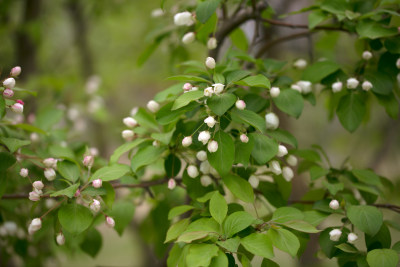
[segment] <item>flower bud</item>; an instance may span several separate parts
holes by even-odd
[[[355,78],[349,78],[347,81],[347,88],[349,89],[353,89],[357,88],[358,84],[359,86],[359,81]]]
[[[207,43],[207,48],[210,50],[212,50],[216,48],[217,46],[217,41],[215,37],[211,37],[211,39],[210,37]]]
[[[152,143],[153,146],[156,147],[160,147],[160,142],[158,140],[154,140]]]
[[[91,168],[93,165],[94,161],[94,157],[92,155],[88,155],[84,157],[83,161],[83,165],[86,167]]]
[[[34,201],[39,201],[40,199],[40,194],[38,192],[34,191],[33,191],[29,193],[29,200],[33,201],[36,202]]]
[[[369,51],[364,51],[362,54],[362,58],[365,60],[370,60],[372,57],[373,56],[371,52]]]
[[[53,167],[57,165],[57,160],[53,158],[45,158],[47,159],[43,160],[43,165],[44,163],[45,167],[50,168],[55,168]]]
[[[211,97],[213,93],[214,92],[212,87],[208,87],[204,89],[204,96],[209,97]]]
[[[10,76],[15,77],[19,76],[21,72],[21,68],[20,66],[16,66],[12,68],[10,74]]]
[[[193,16],[190,12],[186,11],[184,12],[183,12],[175,14],[174,19],[174,21],[175,25],[180,26],[190,26],[194,24],[194,20]]]
[[[329,206],[331,209],[335,210],[339,209],[340,205],[338,201],[335,199],[334,199],[330,201]]]
[[[335,241],[333,242],[339,241],[340,238],[342,234],[342,231],[338,229],[334,229],[329,232],[331,242],[332,241]]]
[[[93,179],[92,185],[94,188],[98,188],[102,187],[102,180],[100,179],[95,179],[94,181]]]
[[[138,123],[137,122],[134,118],[131,117],[127,117],[123,119],[123,122],[127,127],[132,128],[136,126],[137,126]]]
[[[48,181],[53,181],[55,179],[56,175],[56,173],[54,169],[52,168],[46,168],[44,172],[44,175]]]
[[[24,107],[23,104],[19,103],[15,103],[11,106],[11,110],[16,113],[18,114],[22,114],[23,112]]]
[[[196,157],[199,161],[203,161],[207,160],[207,155],[206,151],[202,151],[204,150],[197,152]]]
[[[207,160],[203,161],[200,165],[200,171],[204,174],[209,174],[211,169],[211,167],[210,163]]]
[[[219,94],[223,92],[225,85],[220,83],[217,83],[212,85],[214,88],[213,90],[215,94]]]
[[[304,59],[300,59],[296,60],[293,64],[294,67],[298,69],[302,69],[306,68],[307,64],[307,61]]]
[[[252,175],[250,176],[248,181],[253,188],[257,188],[259,184],[259,180],[256,176]]]
[[[196,166],[192,165],[189,165],[187,168],[187,172],[189,176],[189,177],[194,178],[196,178],[199,174],[199,172]]]
[[[11,235],[9,236],[14,236],[17,232],[18,231],[18,227],[16,223],[12,221],[7,221],[5,222],[4,222],[3,226],[6,232],[6,234]]]
[[[289,155],[287,158],[287,163],[291,166],[293,167],[297,165],[298,161],[296,157],[293,155]]]
[[[195,33],[193,32],[189,32],[187,33],[183,36],[182,41],[184,44],[188,44],[192,43],[195,39]]]
[[[63,234],[61,233],[60,233],[56,236],[56,240],[57,244],[61,246],[65,244],[65,238]]]
[[[265,115],[266,123],[266,128],[270,130],[274,130],[278,128],[279,124],[279,119],[277,115],[275,113],[271,112]]]
[[[168,189],[173,190],[176,186],[176,181],[172,178],[168,180]]]
[[[207,142],[208,142],[211,137],[210,132],[208,131],[203,131],[201,132],[200,132],[198,137],[198,141],[202,142],[204,146]]]
[[[41,229],[42,225],[41,219],[40,218],[37,218],[33,219],[29,226],[28,231],[31,236],[32,234],[40,229]]]
[[[3,81],[3,85],[5,88],[12,89],[14,88],[16,83],[14,78],[8,78]]]
[[[282,175],[284,179],[288,182],[289,182],[293,179],[294,175],[293,171],[290,167],[284,166],[286,167],[283,167],[282,171]]]
[[[339,81],[332,84],[332,89],[333,93],[336,93],[341,91],[343,86],[342,82]]]
[[[34,183],[32,184],[34,188],[38,190],[42,190],[44,186],[43,182],[41,181],[34,181],[36,182],[32,182]]]
[[[212,178],[210,176],[206,175],[202,175],[200,178],[200,182],[202,186],[206,187],[212,184]]]
[[[20,176],[25,177],[27,177],[29,173],[28,169],[24,168],[21,168],[20,172]]]
[[[282,157],[288,154],[288,151],[286,147],[282,145],[279,145],[278,150],[277,156],[280,157]]]
[[[134,137],[134,132],[131,130],[123,130],[121,134],[123,138],[127,141],[132,141]]]
[[[308,81],[298,81],[297,84],[301,89],[301,93],[306,94],[310,93],[312,89],[312,83]]]
[[[101,207],[100,201],[99,201],[95,199],[93,199],[93,202],[89,205],[90,209],[96,213],[100,211]]]
[[[6,88],[3,92],[3,97],[6,98],[12,98],[14,95],[14,91],[12,89]]]
[[[147,108],[153,113],[155,113],[160,109],[160,105],[155,101],[154,100],[150,100],[147,104]]]
[[[364,81],[362,84],[362,89],[366,91],[368,91],[373,88],[373,87],[372,83],[368,81]]]
[[[164,11],[160,8],[158,8],[151,11],[151,17],[155,18],[160,17],[164,15]]]
[[[277,87],[272,87],[270,90],[270,94],[272,98],[274,98],[278,97],[280,93],[280,89]]]
[[[106,225],[110,227],[111,228],[113,228],[115,226],[115,222],[113,218],[108,216],[106,216]]]
[[[241,134],[240,137],[241,142],[246,143],[250,142],[249,141],[249,137],[245,134]]]
[[[297,84],[293,84],[291,85],[291,89],[292,89],[299,92],[300,93],[302,93],[302,88]]]
[[[77,189],[74,195],[75,198],[76,196],[76,198],[80,196],[81,194],[81,193],[80,189]]]
[[[138,111],[138,107],[133,107],[130,112],[131,117],[132,116],[135,116],[136,115]]]
[[[208,117],[204,120],[204,123],[206,123],[208,127],[213,128],[216,123],[215,119],[213,118],[215,117],[210,116]]]
[[[190,136],[186,136],[188,137],[184,137],[182,141],[182,145],[185,147],[187,147],[191,145],[192,143],[192,137]]]
[[[246,103],[242,100],[237,100],[235,104],[236,108],[240,110],[244,110],[246,107]]]
[[[195,91],[199,90],[199,88],[194,86],[195,87],[192,87],[191,91]]]
[[[280,175],[282,172],[282,170],[279,162],[277,161],[271,161],[270,164],[270,168],[271,172],[272,172],[277,175]]]
[[[30,135],[30,139],[32,143],[35,143],[39,141],[40,139],[39,135],[36,133],[31,133]]]
[[[183,86],[183,90],[185,91],[189,91],[193,88],[192,84],[188,83],[185,83]]]
[[[216,65],[215,59],[211,57],[207,57],[205,63],[206,67],[210,69],[214,69]]]
[[[213,140],[209,142],[207,147],[209,152],[212,153],[216,152],[218,149],[218,142],[214,140]]]
[[[358,237],[355,233],[349,233],[347,238],[348,242],[348,243],[352,244],[356,242],[355,241],[359,238]]]
[[[399,70],[400,68],[400,58],[399,59],[398,58],[396,62],[396,66]]]

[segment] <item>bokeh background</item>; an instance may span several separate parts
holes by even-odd
[[[102,156],[108,158],[114,149],[123,142],[120,133],[123,129],[122,120],[134,106],[143,106],[158,92],[172,84],[165,78],[179,72],[178,63],[186,59],[204,59],[208,53],[205,47],[197,43],[186,47],[178,45],[180,37],[176,35],[176,41],[164,41],[146,62],[141,64],[143,53],[152,44],[154,33],[172,24],[173,13],[177,11],[174,5],[180,1],[167,0],[165,12],[161,17],[154,17],[154,10],[159,8],[160,1],[123,0],[0,0],[0,69],[6,71],[18,64],[23,70],[18,83],[19,87],[37,92],[37,97],[26,94],[28,113],[33,113],[44,106],[54,106],[64,111],[75,129],[70,139],[88,142],[90,146],[98,148]],[[293,133],[298,140],[300,148],[308,148],[313,144],[321,145],[327,152],[334,166],[340,166],[349,155],[348,163],[357,168],[372,168],[379,174],[387,177],[395,183],[394,192],[399,192],[400,157],[399,120],[392,120],[385,113],[384,109],[376,103],[365,103],[374,107],[368,115],[368,124],[363,124],[353,135],[344,130],[335,117],[328,122],[327,94],[319,94],[314,108],[307,101],[301,119],[283,118],[283,127]],[[141,217],[142,208],[138,207],[131,227],[120,238],[115,232],[104,230],[103,248],[94,260],[84,253],[66,254],[61,249],[58,258],[48,262],[48,266],[110,266],[151,266],[152,248],[141,239],[137,223]],[[298,57],[310,61],[325,57],[334,59],[351,69],[360,55],[360,48],[351,37],[340,33],[326,35],[324,33],[292,41],[274,48],[265,56],[286,61],[290,64]],[[269,2],[277,15],[297,10],[308,5],[314,1],[273,0]],[[315,252],[311,247],[300,266],[335,266],[334,262],[310,260]],[[296,190],[293,194],[295,199],[305,192],[309,179],[307,175],[303,175],[294,180]],[[267,32],[272,39],[296,32],[294,29],[270,28]],[[307,14],[299,14],[286,17],[286,21],[307,24]],[[297,265],[282,253],[276,261],[285,266]],[[253,33],[252,21],[242,26],[250,39]],[[385,202],[398,202],[400,198],[398,194],[387,195]],[[229,47],[229,40],[223,47]],[[388,212],[389,217],[394,215]]]

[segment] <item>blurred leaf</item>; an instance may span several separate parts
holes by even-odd
[[[313,166],[312,166],[309,171],[310,171],[310,177],[312,181],[313,181],[319,178],[326,176],[330,171],[317,165]]]
[[[5,116],[6,112],[6,105],[5,101],[3,97],[0,97],[0,119],[1,119]]]
[[[195,240],[202,239],[206,237],[210,234],[210,232],[204,231],[194,231],[192,232],[186,232],[180,235],[177,240],[176,242],[179,242],[190,243]]]
[[[289,221],[281,224],[287,227],[301,232],[310,233],[317,233],[321,231],[317,229],[312,225],[307,222],[303,221]]]
[[[391,118],[396,119],[397,119],[399,111],[399,103],[396,97],[392,92],[391,94],[387,96],[383,95],[376,94],[375,96],[377,97],[379,104],[383,106],[384,107],[386,112]]]
[[[170,97],[174,97],[181,93],[182,93],[183,83],[179,83],[174,85],[173,85],[166,89],[156,94],[153,99],[158,102],[163,102],[170,98]]]
[[[306,68],[303,73],[302,80],[309,81],[312,83],[316,83],[319,82],[326,77],[340,69],[340,65],[334,62],[326,60],[322,61],[319,61]]]
[[[294,234],[287,230],[283,229],[272,229],[272,228],[268,230],[267,235],[270,239],[275,247],[290,254],[292,257],[296,256],[297,252],[298,251],[300,247],[300,243],[298,238]]]
[[[224,197],[217,191],[216,191],[210,200],[209,208],[211,216],[221,225],[225,218],[227,214],[228,208],[227,203]]]
[[[15,124],[11,126],[16,127],[30,132],[34,132],[42,134],[46,134],[46,132],[39,128],[29,124]]]
[[[178,75],[176,76],[172,76],[167,78],[167,80],[172,80],[188,82],[193,81],[208,83],[210,84],[211,82],[208,80],[197,76],[185,75]]]
[[[387,50],[393,54],[400,54],[400,37],[393,37],[395,38],[390,38],[385,40],[384,45]]]
[[[45,131],[49,131],[53,126],[61,120],[64,114],[65,113],[61,110],[53,107],[46,107],[40,110],[39,110],[36,116],[35,122],[34,124],[39,128]]]
[[[30,144],[31,142],[28,140],[21,140],[13,138],[1,137],[0,138],[0,142],[4,144],[9,149],[11,153],[13,153],[23,146],[26,146]]]
[[[251,133],[250,135],[254,140],[254,146],[253,150],[251,154],[254,158],[258,164],[262,165],[266,163],[274,157],[278,152],[278,145],[275,140],[272,139],[264,135],[256,133]]]
[[[328,18],[329,18],[329,14],[326,13],[320,10],[317,10],[310,12],[308,18],[308,28],[311,29],[315,28],[316,26]]]
[[[396,251],[395,251],[391,249],[376,249],[369,252],[368,251],[367,257],[367,261],[370,267],[396,267],[399,261],[399,257]]]
[[[120,146],[114,150],[114,152],[110,158],[110,162],[108,163],[112,164],[117,163],[120,157],[125,153],[138,146],[140,144],[147,140],[146,139],[138,138],[133,141],[129,142],[128,142]]]
[[[161,154],[165,151],[165,147],[157,147],[150,145],[141,149],[132,157],[131,162],[131,167],[134,172],[137,172],[141,167],[146,166],[154,162],[160,158]],[[125,166],[127,165],[122,165]]]
[[[177,216],[178,216],[190,210],[194,209],[194,207],[189,205],[183,205],[172,208],[169,212],[168,217],[169,221],[170,220]]]
[[[238,48],[244,51],[247,51],[248,49],[248,41],[246,36],[241,28],[237,28],[230,34],[230,38],[233,44],[234,45]]]
[[[90,179],[90,181],[97,180],[95,179],[100,179],[104,182],[105,181],[110,181],[115,180],[123,176],[127,173],[131,171],[130,170],[129,166],[121,164],[116,164],[109,166],[103,167],[99,169],[94,173]]]
[[[147,128],[153,129],[155,130],[159,130],[158,124],[154,118],[154,116],[146,111],[145,109],[141,108],[139,108],[139,109],[135,115],[133,116],[136,121],[137,119],[138,124]]]
[[[247,77],[239,81],[235,82],[234,83],[238,85],[248,86],[253,87],[257,87],[268,88],[268,90],[271,86],[270,82],[268,78],[261,74],[257,74],[259,75],[251,76]]]
[[[356,28],[357,33],[359,34],[361,38],[368,38],[373,39],[392,36],[399,34],[397,28],[388,28],[377,22],[372,20],[363,20],[359,22],[358,21]]]
[[[172,178],[176,176],[180,171],[181,167],[181,162],[179,158],[174,154],[169,154],[165,160],[164,164],[164,168],[166,172],[166,176]]]
[[[196,19],[203,23],[203,24],[207,22],[210,17],[211,17],[218,7],[218,4],[219,6],[221,0],[205,0],[205,1],[198,3],[196,10]]]
[[[92,228],[87,231],[84,241],[79,245],[82,250],[93,258],[95,258],[98,253],[100,252],[102,245],[102,236],[99,231],[94,228]]]
[[[341,243],[343,244],[336,245],[336,247],[345,252],[350,253],[358,253],[358,251],[355,247],[351,245],[346,243]]]
[[[217,246],[213,244],[194,244],[190,246],[186,259],[187,266],[199,267],[200,266],[209,266],[213,257],[217,256],[219,250]]]
[[[352,173],[361,181],[367,184],[375,185],[379,185],[381,184],[380,181],[379,176],[374,173],[373,171],[367,170],[360,170],[354,169],[356,170],[352,170]]]
[[[111,216],[115,221],[115,226],[114,228],[121,237],[125,229],[129,224],[132,220],[134,214],[135,208],[132,202],[128,201],[119,201],[114,204],[111,211],[109,212],[108,216]]]
[[[211,262],[210,267],[228,267],[229,264],[228,259],[225,253],[220,250],[218,252],[218,256],[213,258]]]
[[[251,74],[251,72],[244,70],[236,70],[229,72],[226,77],[226,81],[227,85],[234,83],[243,79]]]
[[[297,148],[298,144],[298,143],[295,137],[289,132],[285,130],[279,128],[273,131],[267,131],[267,135],[268,135],[276,140],[276,141],[288,144],[296,148]]]
[[[16,160],[16,158],[11,154],[7,152],[0,152],[0,171],[4,171],[8,169],[10,167],[15,164]]]
[[[252,126],[259,130],[261,132],[265,132],[266,130],[266,124],[265,120],[261,116],[254,112],[250,110],[240,110],[236,108],[232,109],[231,114],[232,120],[240,122],[243,122]]]
[[[56,158],[61,158],[68,159],[72,161],[74,161],[75,156],[73,151],[69,147],[65,147],[58,145],[51,145],[48,150],[50,155]]]
[[[248,165],[250,160],[250,157],[254,147],[254,140],[252,136],[250,134],[249,137],[249,141],[246,143],[244,143],[238,140],[235,144],[235,163],[239,163],[243,164],[246,169]]]
[[[66,195],[65,196],[69,197],[67,198],[72,198],[76,192],[80,185],[79,183],[76,184],[72,185],[62,190],[57,191],[51,194],[50,193],[50,197],[54,197]]]
[[[73,204],[68,204],[61,207],[58,212],[58,218],[62,227],[67,231],[71,233],[76,235],[84,231],[91,225],[93,218],[92,212],[87,208],[81,205],[75,203]]]
[[[237,236],[233,238],[229,238],[225,240],[215,242],[217,243],[217,244],[223,248],[224,248],[230,252],[237,252],[237,250],[240,244],[240,238]]]
[[[290,207],[283,207],[276,209],[274,212],[271,220],[274,222],[279,223],[284,223],[289,221],[298,220],[302,220],[304,216],[302,212],[296,208]]]
[[[365,79],[371,82],[373,86],[371,89],[374,93],[381,95],[389,95],[392,93],[393,89],[393,81],[389,74],[378,71],[372,71],[365,73]]]

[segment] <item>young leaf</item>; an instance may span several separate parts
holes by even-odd
[[[13,138],[1,137],[0,138],[0,142],[2,143],[8,148],[11,153],[13,153],[19,149],[20,147],[28,145],[31,143],[29,140],[21,140]]]
[[[196,90],[198,91],[190,91],[179,96],[175,101],[171,110],[176,110],[187,105],[191,102],[195,100],[199,99],[204,96],[204,92],[200,90]]]
[[[266,124],[265,120],[261,116],[254,112],[250,110],[245,110],[233,109],[231,112],[232,120],[246,123],[254,127],[260,131],[261,132],[265,132],[266,130]]]
[[[179,237],[186,229],[190,222],[188,217],[184,219],[179,221],[174,224],[168,229],[164,243],[170,242],[170,241],[175,239]]]
[[[169,211],[168,218],[170,220],[177,216],[178,216],[188,211],[193,209],[195,207],[187,205],[182,205],[173,208]]]
[[[210,200],[210,202],[209,207],[211,216],[221,225],[227,214],[228,208],[227,203],[224,197],[217,191],[216,191]]]
[[[301,211],[295,208],[291,207],[283,207],[276,209],[274,212],[271,220],[277,223],[284,223],[289,221],[298,220],[302,220],[304,216]]]
[[[79,183],[70,186],[66,188],[55,192],[49,195],[52,197],[62,196],[64,195],[70,198],[72,198],[76,192],[80,185]]]
[[[126,143],[118,147],[114,152],[110,158],[110,164],[112,164],[117,163],[120,157],[125,153],[136,147],[145,141],[146,140],[142,138],[138,138],[133,141]]]
[[[378,175],[377,175],[373,172],[369,170],[359,170],[355,169],[357,170],[352,170],[352,173],[362,182],[372,185],[380,185],[381,183]]]
[[[290,221],[288,222],[282,223],[283,225],[287,227],[301,232],[310,233],[316,233],[320,232],[320,231],[310,224],[304,221]]]
[[[165,147],[148,146],[141,149],[132,157],[131,164],[132,170],[136,173],[140,167],[146,166],[156,161],[161,155],[165,150]]]
[[[261,74],[259,74],[255,76],[250,76],[243,79],[239,81],[235,82],[235,84],[240,85],[248,86],[253,87],[257,87],[268,88],[268,89],[271,87],[270,82],[268,78]]]
[[[186,257],[186,262],[187,266],[199,267],[202,266],[209,266],[211,262],[212,258],[218,255],[219,248],[214,244],[194,244],[189,247],[188,253]]]

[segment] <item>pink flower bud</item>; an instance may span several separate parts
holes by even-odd
[[[40,218],[37,218],[33,219],[29,226],[28,231],[31,236],[32,234],[40,229],[41,229],[42,225],[42,222]]]
[[[32,182],[34,183],[32,184],[35,189],[39,190],[43,189],[44,185],[42,181],[34,181],[36,182]]]
[[[45,167],[50,168],[52,168],[57,165],[57,160],[53,158],[45,158],[47,159],[43,160],[43,165],[44,163]]]
[[[55,179],[56,175],[56,173],[54,169],[52,168],[46,168],[44,172],[44,175],[48,181],[53,181]]]
[[[77,189],[74,195],[74,197],[78,197],[82,194],[81,193],[80,189]]]
[[[249,139],[249,137],[245,134],[241,134],[240,137],[241,142],[246,143],[248,143]]]
[[[6,98],[10,98],[14,96],[14,91],[11,89],[6,88],[3,92],[3,96]]]
[[[184,137],[182,141],[182,145],[185,147],[187,147],[191,145],[192,143],[192,137],[190,136],[186,137]]]
[[[83,165],[89,168],[93,166],[94,161],[94,157],[91,155],[87,155],[89,156],[85,156],[83,160]]]
[[[121,134],[123,138],[127,141],[132,141],[134,137],[134,132],[131,130],[126,130],[122,131],[122,134]]]
[[[110,227],[111,228],[113,228],[115,226],[115,222],[113,218],[108,216],[106,216],[106,225]]]
[[[10,76],[15,77],[19,76],[21,72],[21,68],[20,66],[16,66],[12,68],[10,74]]]
[[[60,233],[56,236],[56,240],[57,244],[61,246],[65,244],[65,238],[63,234],[61,233]]]
[[[334,199],[330,201],[329,206],[331,209],[336,210],[340,208],[340,203],[335,199]]]
[[[23,177],[27,177],[29,173],[28,169],[24,168],[21,168],[20,173],[21,176]]]
[[[155,113],[160,109],[160,105],[155,101],[154,100],[150,100],[147,104],[147,108],[153,113]]]
[[[36,202],[34,201],[39,201],[40,199],[40,194],[38,192],[34,191],[33,191],[29,193],[29,200],[33,201]]]
[[[185,83],[183,86],[183,90],[186,91],[190,91],[193,87],[190,83]]]
[[[8,78],[3,81],[3,86],[6,88],[12,89],[14,88],[16,83],[14,78]]]
[[[127,127],[132,128],[138,125],[137,121],[133,118],[131,117],[127,117],[123,119],[123,122]]]
[[[24,109],[23,105],[19,103],[16,103],[12,105],[11,108],[12,111],[18,114],[22,114],[23,113],[23,109]]]
[[[98,188],[102,187],[102,180],[101,179],[97,179],[93,181],[92,184],[94,188]]]
[[[237,109],[242,110],[244,110],[246,108],[246,104],[243,100],[239,100],[235,102],[237,103],[235,104]]]
[[[172,178],[168,180],[168,189],[173,190],[176,186],[176,181]]]
[[[96,213],[100,211],[101,207],[100,201],[99,201],[95,199],[93,199],[93,201],[89,206],[92,211],[96,212]]]

